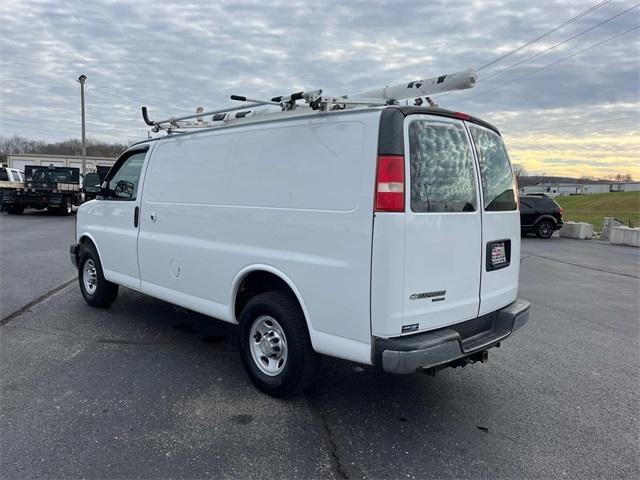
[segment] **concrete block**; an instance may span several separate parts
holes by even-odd
[[[609,240],[613,229],[620,226],[624,226],[624,223],[618,220],[613,217],[604,217],[603,230],[601,235],[601,239],[605,240]]]
[[[640,247],[640,228],[632,228],[624,226],[616,227],[611,231],[610,239],[610,243],[615,244],[629,245],[631,246]]]
[[[594,236],[593,225],[583,222],[570,222],[565,222],[560,230],[560,236],[562,237],[582,239],[590,239]]]

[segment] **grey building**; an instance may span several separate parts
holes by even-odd
[[[8,167],[23,170],[25,165],[36,165],[47,166],[51,165],[69,167],[76,167],[82,169],[82,158],[78,156],[70,155],[24,154],[7,155]],[[105,157],[94,157],[86,156],[87,172],[95,172],[97,166],[107,166],[111,167],[115,162],[117,158]]]
[[[526,186],[519,188],[520,195],[541,194],[545,194],[551,197],[563,195],[572,195],[591,194],[626,191],[640,191],[640,182],[610,182],[606,183],[542,183],[535,185]]]

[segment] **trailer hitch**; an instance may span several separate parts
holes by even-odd
[[[484,363],[488,361],[488,350],[481,350],[483,351],[476,352],[466,357],[461,358],[454,361],[448,364],[435,366],[436,367],[423,368],[419,370],[419,372],[430,376],[434,376],[438,371],[449,367],[456,368],[462,368],[471,363],[475,363],[477,362]]]

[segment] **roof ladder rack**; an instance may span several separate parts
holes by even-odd
[[[257,107],[278,106],[281,111],[292,111],[300,107],[323,111],[341,110],[367,106],[397,105],[401,100],[413,98],[416,105],[423,105],[422,96],[431,107],[436,106],[429,95],[470,88],[475,85],[477,76],[472,69],[459,72],[366,91],[355,95],[329,96],[324,95],[322,90],[298,92],[288,95],[274,97],[269,100],[258,100],[231,94],[230,100],[244,102],[236,107],[228,107],[204,112],[201,106],[193,114],[156,121],[149,120],[147,108],[142,106],[142,115],[146,124],[152,127],[153,133],[164,129],[170,134],[177,129],[192,128],[214,127],[232,120],[237,120],[260,114],[276,113],[272,110],[256,110]],[[304,100],[307,105],[297,105],[298,100]],[[211,117],[211,121],[204,121],[203,117]]]

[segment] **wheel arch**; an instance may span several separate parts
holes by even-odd
[[[239,318],[243,304],[243,299],[239,297],[240,289],[252,278],[256,278],[256,276],[264,276],[264,278],[271,278],[278,282],[293,294],[301,308],[303,313],[309,334],[313,341],[313,330],[310,319],[309,313],[302,296],[295,284],[285,273],[273,266],[264,264],[249,265],[245,267],[236,274],[231,286],[230,317],[235,323],[239,323]]]
[[[94,247],[95,248],[101,263],[102,263],[102,259],[99,247],[93,236],[89,233],[82,233],[79,237],[78,239],[78,243],[82,244],[90,242]],[[104,265],[103,268],[104,270]]]
[[[541,222],[545,220],[548,220],[552,222],[554,226],[556,226],[558,222],[556,218],[555,219],[552,215],[546,214],[544,214],[539,216],[536,220],[533,227],[537,227],[540,223]]]

